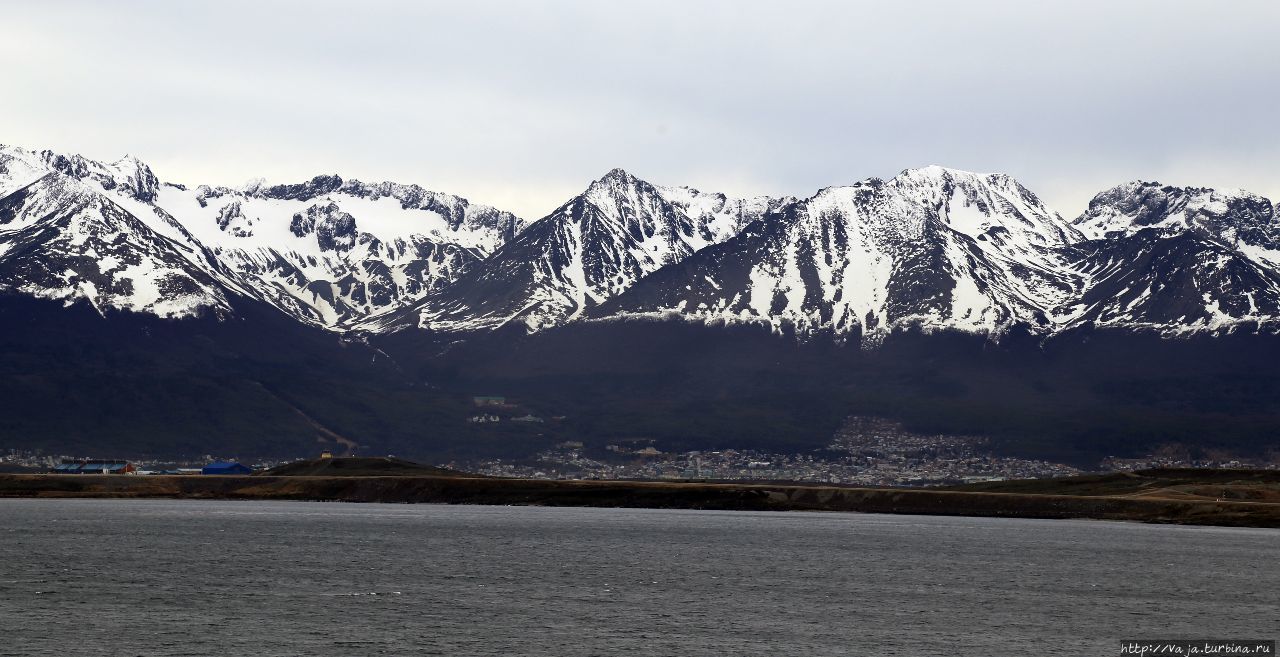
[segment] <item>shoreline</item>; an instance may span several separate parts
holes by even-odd
[[[1111,495],[1080,495],[780,484],[637,481],[504,479],[443,476],[254,476],[4,474],[0,476],[0,498],[216,499],[223,500],[273,500],[647,508],[776,511],[817,511],[1019,518],[1120,520],[1153,523],[1270,528],[1280,528],[1280,503],[1233,500],[1193,500]]]

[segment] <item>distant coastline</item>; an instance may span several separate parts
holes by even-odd
[[[0,498],[142,498],[248,500],[297,500],[359,502],[608,507],[777,511],[820,511],[1029,518],[1074,518],[1226,526],[1280,528],[1280,472],[1203,470],[1084,476],[1057,479],[998,482],[945,489],[863,488],[784,484],[641,481],[566,481],[488,478],[449,475],[341,476],[160,476],[13,474],[0,475]]]

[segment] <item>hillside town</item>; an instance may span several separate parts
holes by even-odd
[[[1194,459],[1188,451],[1170,445],[1141,458],[1107,458],[1090,470],[1048,461],[997,455],[986,437],[919,433],[906,430],[901,424],[877,418],[849,417],[825,448],[805,453],[785,453],[746,449],[663,451],[653,439],[623,439],[599,447],[572,440],[564,441],[522,459],[456,460],[437,466],[489,476],[537,479],[763,481],[783,481],[872,486],[925,486],[1019,479],[1059,477],[1094,472],[1131,471],[1162,467],[1280,469],[1280,458],[1246,458],[1224,453]],[[205,455],[199,459],[182,460],[109,458],[46,454],[39,450],[8,449],[0,452],[0,471],[9,469],[66,474],[188,475],[251,474],[315,455],[300,456],[296,459],[260,459],[241,463],[238,459]],[[477,423],[542,423],[546,420],[501,397],[476,397],[474,403],[479,412],[468,420]],[[322,459],[333,455],[325,450]]]
[[[826,448],[802,455],[731,449],[664,453],[649,441],[629,441],[606,445],[603,453],[589,449],[580,441],[565,441],[524,461],[489,460],[454,465],[485,475],[556,479],[661,479],[789,481],[877,486],[919,486],[992,480],[1065,476],[1082,472],[1074,467],[1045,461],[995,456],[985,438],[942,434],[930,435],[908,432],[899,424],[874,418],[852,417],[843,425]]]

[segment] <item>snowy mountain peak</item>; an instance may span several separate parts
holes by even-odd
[[[929,189],[948,189],[959,188],[967,190],[991,189],[1013,194],[1031,204],[1043,206],[1038,198],[1012,176],[1002,173],[981,173],[933,165],[923,167],[905,169],[888,182],[904,188]]]
[[[592,202],[597,202],[606,207],[618,199],[626,197],[635,198],[642,195],[656,195],[656,191],[652,185],[620,168],[615,168],[590,183],[585,191],[574,200],[582,199]]]
[[[899,172],[895,179],[941,180],[958,178],[965,179],[981,179],[991,175],[1000,175],[998,174],[987,174],[952,168],[934,164],[921,167],[907,168]]]
[[[148,313],[167,318],[193,317],[210,311],[222,318],[231,313],[230,295],[240,290],[219,283],[220,269],[181,228],[143,199],[153,196],[157,187],[149,169],[135,161],[120,161],[106,165],[82,157],[0,148],[0,289],[73,303],[84,299],[102,314],[109,308]]]
[[[95,183],[106,191],[117,190],[129,198],[148,203],[154,201],[160,182],[148,165],[134,156],[127,155],[112,162],[103,162],[90,159],[78,154],[66,155],[47,150],[33,151],[13,146],[0,145],[0,157],[30,171],[57,172],[75,179]]]
[[[1009,246],[1019,245],[1037,248],[1058,248],[1078,240],[1081,235],[1055,212],[1047,207],[1036,195],[1011,176],[999,173],[983,174],[935,166],[918,169],[907,169],[886,184],[902,195],[923,201],[933,207],[948,227],[981,242],[1002,242]]]
[[[923,167],[905,169],[888,182],[907,188],[918,188],[949,189],[957,187],[969,190],[985,188],[995,189],[1021,196],[1026,195],[1034,198],[1034,195],[1012,176],[1002,173],[981,173],[933,165]],[[1035,198],[1034,203],[1040,202]]]
[[[592,182],[592,186],[599,184],[611,185],[622,184],[633,184],[639,179],[628,171],[620,167],[615,167],[607,172],[599,178]]]
[[[1124,236],[1148,229],[1170,236],[1189,231],[1210,239],[1274,248],[1280,245],[1280,231],[1277,226],[1276,210],[1271,201],[1261,196],[1240,190],[1164,186],[1156,182],[1132,181],[1101,192],[1092,199],[1086,212],[1073,221],[1075,226],[1094,239]]]
[[[308,201],[315,198],[338,190],[344,182],[342,178],[335,174],[317,176],[306,182],[293,184],[283,184],[257,188],[252,195],[262,198]]]
[[[127,153],[111,164],[116,166],[139,167],[146,166],[144,162],[139,158],[131,154]]]

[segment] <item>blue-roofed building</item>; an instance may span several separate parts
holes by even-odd
[[[237,462],[220,461],[208,464],[202,468],[201,474],[206,475],[246,475],[252,473],[252,469],[244,465]]]

